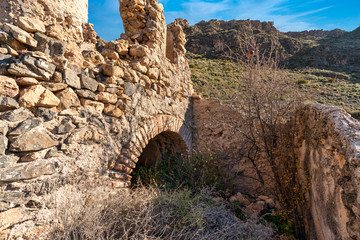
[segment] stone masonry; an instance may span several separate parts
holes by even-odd
[[[113,194],[130,185],[130,174],[135,167],[139,157],[150,140],[160,134],[167,142],[179,141],[191,151],[192,145],[191,117],[191,97],[193,93],[188,64],[185,55],[185,38],[180,26],[174,24],[166,26],[162,5],[153,0],[136,1],[120,0],[120,11],[123,19],[125,32],[120,39],[106,43],[97,41],[92,25],[87,23],[87,1],[42,1],[0,0],[0,23],[0,231],[0,239],[7,238],[43,239],[56,221],[56,208],[53,200],[66,195],[64,190],[76,185],[79,192],[87,192],[100,187]]]
[[[360,239],[360,191],[359,178],[360,124],[342,109],[319,104],[306,104],[298,107],[296,115],[295,150],[299,164],[299,175],[304,185],[310,184],[311,188],[306,192],[307,208],[306,219],[307,233],[310,239],[331,240],[341,240]],[[220,104],[219,100],[211,99],[193,99],[194,117],[194,151],[201,151],[214,150],[224,161],[235,162],[232,168],[227,170],[227,174],[233,174],[232,182],[235,186],[237,191],[256,198],[264,193],[264,188],[257,182],[247,176],[256,176],[251,165],[238,156],[241,149],[242,137],[236,129],[240,123],[236,120],[239,112],[227,105]],[[266,183],[272,182],[269,178]]]

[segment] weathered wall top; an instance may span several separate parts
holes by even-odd
[[[87,23],[88,19],[88,0],[33,0],[29,1],[25,0],[0,0],[0,22],[5,22],[14,23],[20,16],[39,17],[42,21],[46,22],[55,20],[62,21],[70,17],[76,21],[80,23]]]

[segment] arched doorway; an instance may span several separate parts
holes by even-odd
[[[186,143],[178,133],[170,131],[164,131],[148,141],[148,143],[141,154],[138,159],[137,167],[151,165],[159,163],[169,157],[186,154],[188,153],[188,149]]]

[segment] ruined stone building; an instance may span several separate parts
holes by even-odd
[[[50,229],[56,209],[47,203],[63,194],[71,186],[76,186],[80,192],[99,188],[110,194],[117,193],[130,184],[130,174],[139,161],[157,162],[167,152],[189,153],[195,148],[201,150],[205,141],[214,148],[222,146],[224,151],[235,144],[223,145],[229,138],[214,134],[218,129],[227,127],[214,124],[213,119],[226,106],[192,97],[194,93],[184,47],[185,37],[181,27],[175,23],[166,26],[162,5],[155,0],[119,0],[125,32],[120,39],[103,44],[97,42],[97,35],[87,20],[88,0],[33,0],[0,0],[0,209],[0,239],[9,236],[13,238],[38,239],[44,238]],[[298,113],[298,142],[301,164],[307,164],[313,176],[313,187],[309,193],[309,203],[311,214],[311,231],[316,232],[318,239],[355,239],[360,236],[359,223],[359,138],[359,124],[341,110],[315,105],[307,105]]]

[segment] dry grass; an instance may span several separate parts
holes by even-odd
[[[57,205],[57,223],[48,239],[55,240],[59,239],[66,240],[97,239],[101,240],[120,239],[213,239],[273,239],[273,229],[257,224],[253,221],[243,222],[221,204],[213,202],[210,191],[203,191],[197,194],[185,189],[171,192],[163,191],[150,187],[142,187],[105,199],[95,195],[85,197],[73,191],[66,199]]]

